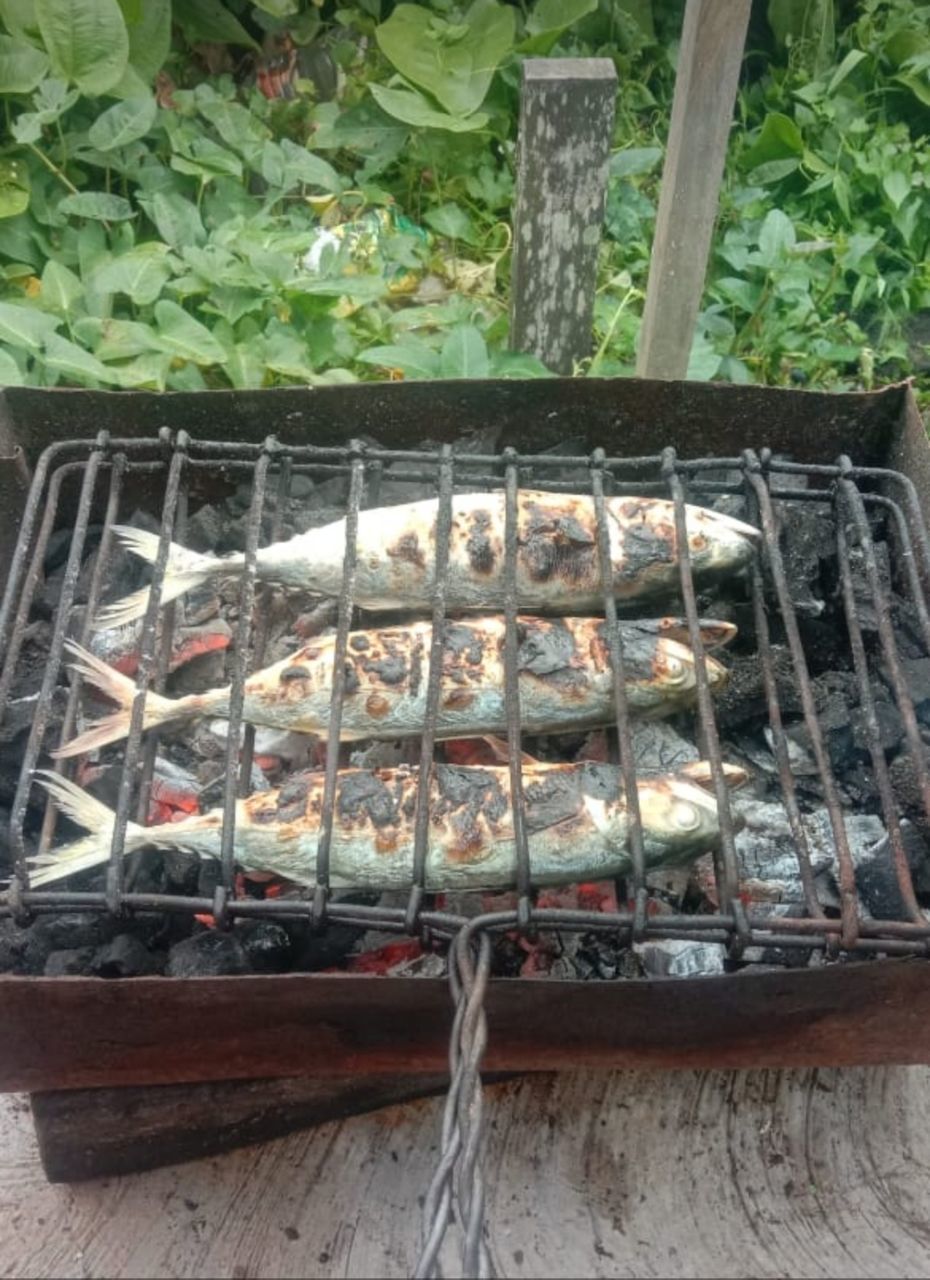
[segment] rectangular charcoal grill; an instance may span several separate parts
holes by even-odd
[[[22,463],[5,469],[10,511],[23,510],[0,615],[0,726],[43,578],[43,558],[54,530],[70,530],[67,562],[53,618],[49,651],[11,807],[12,884],[0,898],[0,912],[21,923],[55,912],[212,914],[221,930],[237,918],[308,917],[319,930],[341,923],[448,941],[452,1005],[442,981],[300,974],[191,980],[147,978],[119,981],[0,977],[0,1016],[8,1030],[0,1065],[1,1086],[35,1090],[279,1076],[441,1072],[451,1033],[452,1073],[439,1171],[425,1203],[423,1274],[434,1264],[455,1176],[467,1274],[480,1270],[482,1208],[477,1160],[481,1109],[479,1065],[499,1071],[597,1064],[746,1065],[930,1060],[930,985],[925,967],[930,921],[915,892],[896,790],[885,754],[874,689],[879,669],[891,689],[913,765],[919,805],[930,824],[930,781],[921,729],[871,529],[882,521],[894,554],[895,590],[904,599],[922,657],[930,657],[930,551],[925,524],[930,455],[908,387],[858,397],[690,385],[554,381],[534,384],[445,384],[157,397],[7,390],[0,451]],[[633,819],[628,905],[615,913],[537,907],[522,812],[515,589],[517,492],[528,487],[593,495],[602,577],[610,568],[603,500],[612,493],[670,497],[682,546],[686,504],[741,497],[763,537],[742,593],[754,626],[781,802],[788,816],[804,899],[803,915],[756,912],[741,882],[734,820],[698,624],[701,606],[686,549],[679,559],[680,601],[697,661],[697,701],[692,731],[712,773],[722,836],[713,860],[715,912],[651,915],[641,829]],[[348,633],[354,624],[355,533],[359,509],[376,505],[385,479],[423,484],[439,498],[433,658],[440,652],[453,491],[505,491],[505,695],[518,867],[516,908],[469,918],[437,909],[423,889],[427,831],[426,781],[432,760],[441,662],[431,661],[421,745],[414,874],[406,904],[388,908],[332,900],[327,887]],[[158,607],[170,539],[184,543],[189,510],[220,481],[251,483],[245,570],[239,589],[223,805],[222,876],[213,898],[136,892],[121,852],[129,820],[145,821],[158,737],[142,733],[142,699],[136,700],[118,788],[116,830],[104,891],[30,890],[25,860],[32,771],[53,745],[47,726],[90,524],[103,525],[85,616],[90,619],[106,583],[113,524],[136,501],[162,521],[136,681],[141,689],[163,687],[174,611]],[[240,736],[244,677],[263,664],[267,613],[255,571],[255,549],[278,538],[281,510],[295,476],[348,478],[346,568],[339,606],[316,893],[299,899],[236,899],[234,808],[251,779],[254,732]],[[817,711],[810,667],[778,533],[784,502],[811,504],[832,523],[855,686],[900,909],[887,918],[862,915],[841,793]],[[712,978],[575,983],[490,980],[491,939],[514,930],[606,933],[626,945],[662,938],[724,944],[735,970],[749,947],[823,956],[818,968],[736,972]],[[835,852],[838,902],[821,902],[780,700],[773,647],[787,649]],[[612,745],[628,794],[635,797],[637,771],[617,630],[609,626],[617,719]],[[499,451],[476,453],[457,448],[469,430],[490,422],[501,425]],[[73,731],[81,692],[75,680],[68,693],[61,739]],[[572,455],[542,451],[579,432],[588,448]],[[55,845],[56,815],[48,808],[39,835],[40,849]],[[664,597],[621,612],[651,615],[675,610]],[[874,641],[862,629],[863,598],[875,615]],[[602,611],[611,625],[619,610],[607,592]],[[864,582],[852,572],[851,548],[864,569]],[[23,503],[21,476],[30,469],[32,482]]]

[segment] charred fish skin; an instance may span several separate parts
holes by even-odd
[[[594,498],[521,490],[517,500],[516,593],[521,610],[543,613],[585,612],[603,604]],[[434,597],[437,499],[359,512],[355,603],[370,610],[430,609]],[[662,498],[605,498],[612,571],[611,589],[618,600],[633,600],[675,589],[679,579],[679,551],[673,503]],[[506,591],[504,556],[505,496],[501,491],[453,496],[449,559],[445,575],[447,607],[451,610],[485,611],[502,609]],[[325,596],[338,596],[342,586],[346,531],[344,519],[258,550],[257,576],[291,588]],[[735,573],[750,561],[759,532],[751,526],[705,507],[685,507],[689,554],[694,575],[701,580]],[[163,605],[210,578],[240,575],[245,561],[241,554],[217,559],[172,546],[161,596]],[[121,625],[143,614],[149,596],[146,589],[101,610],[96,627]],[[158,537],[149,533],[117,526],[117,534],[128,550],[153,563],[158,553]]]
[[[534,764],[522,767],[524,811],[533,881],[539,886],[624,875],[630,871],[629,813],[618,768],[604,764]],[[508,888],[515,883],[517,862],[509,768],[436,765],[430,775],[426,888],[431,891]],[[414,766],[373,770],[344,770],[338,775],[330,854],[331,880],[334,886],[384,890],[409,887],[413,874],[415,813],[419,774]],[[239,800],[236,811],[236,859],[245,872],[266,872],[311,888],[314,884],[317,846],[321,829],[325,778],[318,771],[295,774],[284,787]],[[715,846],[719,836],[718,810],[713,796],[684,772],[641,781],[637,787],[648,866],[680,864]],[[108,860],[115,814],[67,779],[43,773],[38,777],[62,810],[92,833],[56,853],[35,859],[34,888]],[[189,851],[203,857],[219,857],[222,827],[220,810],[147,829],[130,823],[125,844],[126,854],[148,846]],[[731,786],[745,781],[744,771],[725,765]]]
[[[522,726],[527,733],[551,733],[611,724],[616,714],[606,622],[595,618],[548,618],[520,616],[518,620],[518,680]],[[348,637],[341,724],[342,741],[419,735],[426,720],[433,625],[424,623],[354,632]],[[505,688],[505,624],[502,617],[489,617],[446,622],[435,736],[440,739],[500,733],[506,729]],[[309,643],[278,663],[248,677],[244,685],[243,718],[252,725],[322,735],[329,725],[335,641],[329,636]],[[697,683],[693,650],[671,636],[687,629],[680,619],[659,619],[617,624],[623,652],[626,695],[631,714],[641,718],[668,715],[693,703]],[[126,737],[136,690],[133,684],[72,644],[73,668],[121,706],[119,711],[96,723],[52,755],[64,759]],[[230,686],[174,700],[150,694],[143,726],[160,727],[200,716],[222,717],[229,714]],[[718,691],[726,681],[726,668],[709,656],[705,664],[711,690]],[[725,624],[708,621],[700,629],[719,642]]]

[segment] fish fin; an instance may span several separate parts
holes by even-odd
[[[119,710],[93,723],[81,734],[50,753],[56,759],[68,758],[88,752],[125,738],[128,734],[133,705],[138,691],[134,682],[105,663],[75,642],[69,640],[65,647],[75,660],[71,664],[71,669],[117,704]],[[149,691],[146,697],[143,725],[146,729],[187,718],[194,713],[188,699],[169,699]]]
[[[241,558],[235,556],[224,559],[193,552],[175,543],[170,543],[160,602],[163,606],[215,575],[236,572],[241,566]],[[93,624],[95,630],[102,630],[125,625],[144,615],[148,606],[150,588],[144,588],[104,607],[98,612]],[[123,548],[151,564],[158,558],[160,535],[147,531],[120,525],[113,528]]]
[[[109,858],[115,819],[113,811],[67,778],[48,771],[36,771],[34,777],[49,794],[59,809],[79,825],[87,829],[90,834],[56,851],[30,859],[30,888],[37,888],[81,871],[105,864]],[[127,829],[126,854],[138,847],[140,834],[144,835],[144,829],[130,822]]]

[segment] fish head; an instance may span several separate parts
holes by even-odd
[[[676,640],[662,637],[657,641],[653,663],[653,679],[662,699],[671,703],[693,701],[697,685],[697,660],[693,651],[689,646]],[[709,687],[712,694],[720,692],[725,687],[728,676],[727,668],[714,658],[705,655],[704,662]]]
[[[686,521],[689,554],[693,570],[703,576],[718,576],[734,572],[748,564],[761,537],[759,530],[747,523],[721,512],[689,505],[686,509]]]
[[[639,784],[638,795],[648,862],[653,864],[685,861],[715,847],[719,843],[720,833],[719,813],[709,767],[706,762],[698,761],[675,774],[644,780]],[[744,784],[747,773],[736,766],[723,765],[724,777],[729,787],[734,788]]]
[[[704,648],[709,651],[727,646],[735,639],[739,628],[731,622],[701,617],[699,621],[698,628]],[[669,616],[659,619],[656,625],[657,634],[661,637],[677,641],[687,646],[691,643],[689,626],[686,618]]]

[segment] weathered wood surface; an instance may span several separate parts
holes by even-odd
[[[687,0],[679,52],[673,103],[638,354],[637,373],[639,377],[677,379],[685,377],[703,289],[751,4],[751,0]]]
[[[91,1178],[138,1172],[209,1155],[215,1155],[311,1126],[446,1091],[448,1075],[388,1077],[368,1076],[324,1080],[299,1078],[59,1091],[33,1094],[30,1098],[41,1161],[50,1182],[75,1182]]]
[[[930,1069],[882,1069],[663,1073],[574,1073],[523,1079],[488,1091],[489,1149],[485,1164],[492,1254],[497,1274],[505,1276],[832,1277],[925,1277],[930,1275]],[[72,1187],[50,1186],[42,1178],[25,1101],[0,1098],[0,1274],[34,1280],[50,1277],[348,1277],[408,1275],[418,1244],[418,1202],[433,1170],[441,1104],[436,1099],[332,1124],[234,1154],[151,1173]],[[457,1276],[456,1250],[444,1254],[444,1275]]]
[[[513,349],[534,354],[554,372],[571,374],[574,362],[590,354],[598,248],[603,220],[609,153],[613,130],[617,79],[614,65],[608,58],[591,59],[528,59],[524,62],[518,138],[516,198],[513,219],[513,247],[510,345]]]
[[[0,978],[0,1088],[9,1091],[180,1083],[184,1081],[440,1072],[447,1069],[451,1003],[446,982],[440,979],[365,979],[293,974],[178,981],[171,979]],[[701,978],[604,983],[493,980],[484,1000],[488,1024],[487,1071],[567,1070],[577,1067],[738,1067],[930,1063],[930,973],[924,960],[890,960]]]

